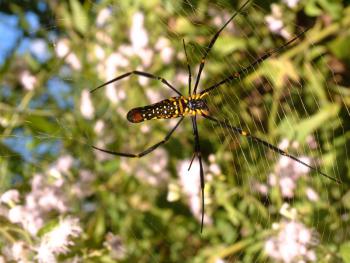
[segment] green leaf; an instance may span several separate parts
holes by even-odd
[[[285,82],[286,82],[286,78],[295,81],[299,81],[299,76],[293,64],[290,60],[286,59],[278,58],[280,59],[270,59],[264,63],[263,68],[263,75],[264,75],[271,80],[276,88],[281,88],[283,87]],[[275,74],[271,74],[272,71]]]
[[[226,55],[231,53],[237,50],[243,50],[245,47],[245,40],[241,38],[236,38],[229,36],[220,36],[222,37],[218,38],[213,48],[215,51],[216,52],[221,54],[222,55]]]
[[[320,6],[322,6],[322,8],[328,12],[333,19],[337,19],[341,17],[342,9],[340,1],[319,0],[318,0]]]
[[[56,132],[59,127],[53,122],[49,120],[46,117],[38,116],[31,115],[26,118],[26,125],[31,128],[32,131],[38,132],[42,132],[48,134],[52,134]]]
[[[176,32],[180,34],[189,35],[193,34],[194,31],[195,33],[196,27],[194,26],[189,21],[189,20],[183,17],[178,17],[176,21],[175,28],[174,28]]]
[[[331,42],[330,47],[331,51],[340,59],[348,59],[349,61],[350,55],[350,51],[349,47],[350,39],[350,35],[344,35],[346,36],[341,36],[337,38],[336,38]]]
[[[337,117],[339,113],[340,107],[339,105],[335,104],[330,104],[322,107],[319,112],[314,115],[309,117],[310,118],[305,119],[294,125],[292,126],[295,128],[291,129],[289,127],[287,134],[286,133],[287,138],[294,139],[300,142],[301,142],[305,141],[306,137],[313,132],[321,127],[326,123],[332,119]],[[296,138],[294,137],[296,134]]]
[[[72,12],[72,14],[73,24],[76,30],[83,34],[85,34],[87,30],[88,26],[88,18],[86,12],[81,4],[76,0],[70,0],[70,5]]]
[[[345,243],[340,246],[340,254],[342,258],[345,263],[350,263],[350,241],[349,241]]]
[[[307,119],[304,120],[298,124],[295,130],[298,131],[297,140],[300,141],[304,141],[308,135],[312,133],[316,130],[321,127],[331,119],[333,118],[337,118],[340,108],[340,106],[336,104],[328,104],[330,105],[326,105],[316,114]]]
[[[51,220],[46,223],[39,231],[37,235],[40,237],[44,236],[47,233],[51,231],[56,227],[59,225],[59,218],[55,218]]]
[[[350,191],[348,191],[342,198],[342,202],[345,208],[350,209]]]
[[[307,1],[307,3],[305,7],[305,13],[309,16],[317,16],[321,14],[322,12],[322,11],[318,6],[318,5],[315,0],[310,0],[312,1]]]

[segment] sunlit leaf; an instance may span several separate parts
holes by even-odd
[[[88,26],[88,17],[85,10],[80,2],[76,0],[70,0],[70,6],[72,10],[72,15],[73,23],[75,27],[81,34],[85,34],[87,30]]]

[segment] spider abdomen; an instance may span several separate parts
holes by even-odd
[[[182,116],[179,104],[182,102],[176,97],[174,98],[166,99],[156,103],[142,107],[138,107],[133,109],[129,111],[127,115],[127,119],[131,122],[135,123],[142,122],[146,120],[157,119],[165,119],[174,118]]]
[[[146,120],[157,119],[164,119],[175,118],[187,115],[194,115],[204,113],[208,114],[208,109],[204,101],[197,94],[189,98],[186,98],[182,96],[178,97],[172,97],[153,104],[142,107],[132,108],[127,114],[127,118],[130,122],[135,123],[142,122]]]

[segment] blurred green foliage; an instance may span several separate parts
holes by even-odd
[[[289,8],[284,2],[276,1],[282,13],[281,20],[292,37],[304,28],[310,28],[306,34],[287,50],[263,63],[239,82],[224,86],[209,97],[212,114],[276,144],[285,138],[300,145],[296,148],[290,147],[291,153],[313,157],[318,162],[321,170],[342,180],[342,185],[337,185],[316,173],[300,178],[292,198],[283,198],[280,187],[268,185],[269,174],[274,173],[280,157],[247,140],[199,119],[200,138],[207,172],[210,164],[209,157],[213,153],[221,174],[208,176],[206,213],[212,220],[200,235],[200,222],[191,212],[189,201],[178,178],[180,163],[191,158],[193,150],[192,125],[187,120],[161,150],[137,160],[101,156],[88,145],[102,143],[105,148],[117,151],[138,152],[163,138],[170,127],[169,121],[154,121],[139,125],[132,125],[126,121],[125,114],[130,108],[151,103],[153,97],[162,99],[174,95],[157,81],[150,81],[144,86],[136,76],[117,84],[117,90],[125,91],[125,98],[121,95],[116,103],[111,102],[103,89],[90,96],[95,110],[93,118],[87,118],[80,110],[83,90],[90,90],[106,80],[106,58],[116,52],[121,53],[120,46],[129,46],[133,15],[137,12],[144,14],[144,25],[149,38],[147,49],[154,53],[149,66],[137,55],[128,56],[129,65],[117,67],[115,76],[140,67],[144,70],[166,78],[186,95],[187,86],[178,79],[187,75],[182,39],[186,41],[193,75],[205,47],[214,33],[243,1],[163,1],[157,0],[139,1],[69,1],[11,1],[1,4],[1,12],[18,16],[18,26],[23,32],[20,39],[0,68],[1,89],[0,96],[0,166],[1,190],[18,189],[24,200],[26,193],[31,191],[30,181],[36,173],[48,174],[60,156],[69,155],[75,159],[68,172],[62,173],[67,186],[61,189],[70,200],[69,214],[79,218],[84,232],[63,260],[77,254],[85,262],[112,262],[116,260],[105,246],[106,235],[110,232],[120,237],[126,253],[120,252],[120,262],[212,262],[220,258],[233,262],[267,261],[268,257],[264,252],[264,241],[274,233],[272,223],[284,221],[279,211],[283,203],[287,202],[298,211],[298,220],[318,233],[319,242],[315,247],[318,261],[326,262],[349,261],[350,223],[349,212],[350,200],[349,183],[350,101],[349,82],[350,7],[341,1],[316,0],[299,2],[295,8]],[[267,51],[283,44],[287,40],[269,31],[265,19],[270,13],[271,2],[262,4],[255,1],[223,31],[209,56],[200,87],[207,87],[249,64]],[[44,40],[49,57],[41,62],[31,51],[19,52],[20,42],[23,38],[31,41],[39,39]],[[80,189],[84,194],[81,198],[68,187],[83,179],[79,176],[83,170],[91,171],[94,179]],[[169,63],[165,63],[155,45],[160,38],[168,39],[170,48],[174,53]],[[21,78],[23,71],[28,71],[36,80],[33,90],[25,89]],[[38,16],[40,26],[37,31],[32,29],[26,15],[30,11]],[[174,202],[167,201],[170,185],[176,185],[180,198]],[[310,201],[304,192],[311,186],[319,195],[318,201]],[[98,15],[104,9],[112,13],[105,22],[97,24]],[[59,42],[64,39],[70,51],[59,57]],[[49,82],[57,79],[65,88],[50,90]],[[45,218],[48,225],[56,220],[59,213],[53,212]],[[266,194],[260,194],[255,184],[264,184],[269,188]],[[152,169],[163,157],[167,164],[158,171]],[[80,64],[75,68],[68,59],[73,53]],[[318,146],[314,148],[306,142],[311,134]],[[105,122],[102,131],[96,132],[97,120]],[[23,235],[10,232],[14,239],[24,239]],[[3,233],[1,245],[5,246],[9,239]],[[96,49],[104,50],[104,58],[99,58]],[[115,57],[117,65],[123,58]]]

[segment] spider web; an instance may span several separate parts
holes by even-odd
[[[124,118],[129,109],[176,95],[157,82],[134,76],[90,95],[88,91],[107,80],[133,69],[146,71],[165,78],[187,96],[187,70],[182,38],[186,41],[194,82],[204,50],[211,37],[233,13],[233,7],[225,1],[209,4],[202,2],[140,3],[86,2],[89,12],[72,0],[66,12],[57,12],[42,30],[47,37],[47,48],[52,57],[51,69],[40,75],[40,65],[33,65],[33,60],[23,59],[38,81],[34,90],[18,90],[22,82],[12,82],[10,70],[4,79],[9,83],[16,83],[13,92],[22,94],[24,98],[3,102],[11,108],[2,116],[3,123],[2,138],[4,147],[1,154],[3,189],[20,189],[22,199],[33,190],[32,178],[38,173],[54,180],[61,177],[65,183],[58,196],[71,207],[63,212],[56,208],[54,213],[79,216],[86,240],[75,245],[113,259],[155,262],[183,261],[194,262],[278,261],[290,262],[342,257],[341,247],[349,237],[346,199],[348,129],[349,109],[342,76],[331,67],[337,62],[330,51],[340,28],[323,26],[321,18],[299,17],[283,3],[278,4],[285,17],[270,17],[284,26],[274,34],[265,19],[272,13],[270,6],[249,5],[222,33],[208,57],[199,86],[200,91],[247,66],[266,51],[282,45],[309,25],[311,29],[284,52],[270,58],[240,80],[222,86],[210,94],[208,101],[212,116],[224,120],[282,148],[342,182],[338,185],[316,173],[249,140],[200,118],[198,123],[206,175],[205,223],[203,235],[199,233],[201,208],[198,162],[187,171],[193,152],[192,124],[186,119],[167,144],[141,159],[118,158],[90,150],[89,144],[117,151],[138,152],[161,140],[177,120],[161,120],[132,125]],[[283,251],[285,247],[297,250],[298,257],[286,261]],[[48,214],[42,214],[46,222],[52,220]],[[98,257],[91,252],[84,257]],[[22,65],[13,65],[18,72]]]

